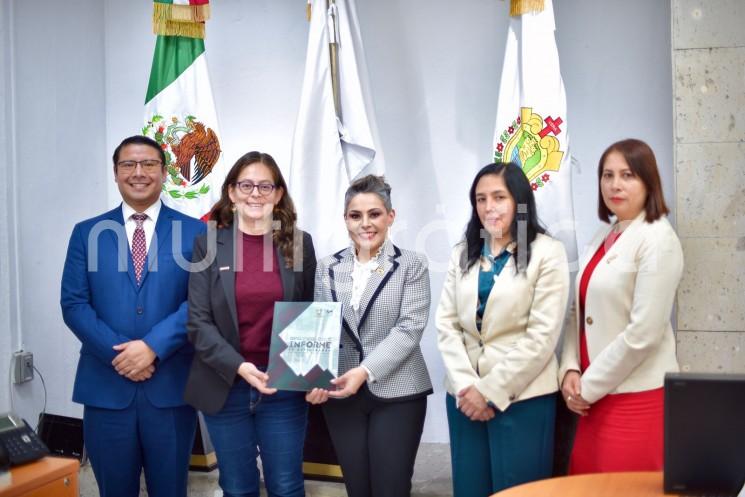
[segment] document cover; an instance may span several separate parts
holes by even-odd
[[[341,303],[335,302],[275,302],[269,362],[267,373],[269,377],[268,386],[284,390],[308,391],[316,387],[329,389],[333,387],[330,381],[338,376],[338,366],[339,346],[342,320]]]

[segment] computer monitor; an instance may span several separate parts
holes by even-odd
[[[83,432],[83,420],[79,418],[74,418],[65,416],[46,413],[40,413],[37,430],[42,440],[49,449],[52,454],[58,456],[75,458],[82,462],[87,459],[85,454]]]
[[[738,374],[682,373],[668,373],[665,378],[664,433],[664,489],[665,493],[688,494],[710,494],[737,495],[745,483],[745,375]]]

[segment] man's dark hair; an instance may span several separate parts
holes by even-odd
[[[165,153],[162,147],[154,140],[146,136],[140,135],[135,135],[124,139],[116,148],[113,154],[113,160],[114,170],[116,171],[120,153],[123,148],[129,145],[133,145],[133,144],[150,146],[158,151],[163,167],[165,167],[166,161]]]

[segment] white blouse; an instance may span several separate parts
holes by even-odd
[[[381,251],[380,249],[375,256],[365,263],[360,263],[355,253],[354,258],[354,267],[351,274],[352,280],[352,291],[350,300],[350,304],[356,312],[359,310],[360,301],[371,275],[379,266],[378,256],[380,255]]]

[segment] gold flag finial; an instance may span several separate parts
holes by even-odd
[[[510,0],[510,17],[518,16],[529,12],[536,13],[543,11],[545,7],[544,0]]]
[[[311,4],[311,0],[307,0],[306,9],[306,17],[308,22],[312,21],[311,20],[311,9],[312,11]]]

